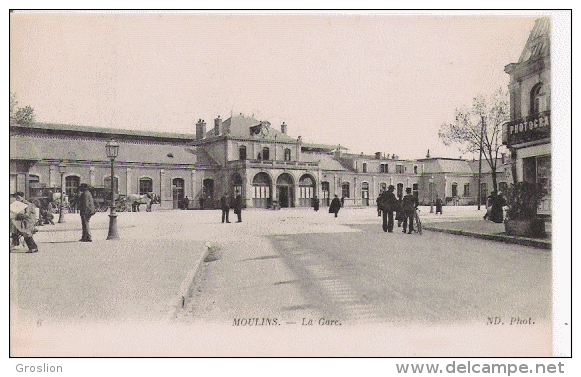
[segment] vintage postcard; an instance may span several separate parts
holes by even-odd
[[[566,196],[556,194],[570,179],[566,157],[570,150],[570,65],[571,15],[569,11],[443,12],[375,12],[13,11],[10,15],[10,137],[9,186],[11,203],[33,209],[34,222],[10,227],[10,357],[536,357],[571,356],[571,268],[569,234],[552,221],[567,222],[567,212],[553,216]],[[56,362],[31,366],[39,371],[57,372]]]

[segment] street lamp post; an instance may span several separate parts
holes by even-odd
[[[434,211],[433,205],[434,203],[433,192],[433,188],[434,178],[432,175],[429,180],[429,186],[430,204],[430,213],[433,213]]]
[[[119,239],[117,228],[117,217],[114,194],[114,161],[118,154],[119,149],[119,145],[113,138],[107,142],[106,147],[106,153],[111,162],[111,204],[109,218],[110,216],[109,228],[107,240],[114,240]]]
[[[61,192],[60,199],[59,214],[59,218],[58,223],[65,223],[64,214],[64,202],[65,194],[64,183],[64,175],[66,171],[66,166],[64,162],[61,162],[58,166],[59,171],[61,176]]]

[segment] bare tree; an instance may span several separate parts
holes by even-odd
[[[490,167],[493,181],[493,189],[497,191],[497,163],[499,156],[503,151],[502,136],[502,124],[509,120],[508,93],[499,88],[490,96],[479,95],[474,98],[471,107],[463,107],[455,109],[455,122],[442,124],[438,133],[439,137],[446,146],[456,146],[463,153],[471,153],[480,152]]]

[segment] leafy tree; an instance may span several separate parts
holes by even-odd
[[[35,119],[34,110],[31,106],[27,106],[23,108],[19,108],[16,112],[15,117],[17,123],[20,124],[29,125],[34,122]]]
[[[482,144],[482,155],[490,167],[493,181],[493,189],[497,191],[497,163],[499,156],[503,151],[502,138],[502,124],[509,120],[508,93],[499,88],[490,96],[479,95],[474,98],[471,107],[456,108],[454,122],[442,124],[438,133],[439,137],[446,146],[456,146],[463,153],[471,153],[480,152]]]
[[[16,94],[11,92],[10,95],[10,120],[15,122],[19,124],[29,125],[35,121],[34,109],[30,106],[26,106],[21,108],[17,108],[18,102]]]

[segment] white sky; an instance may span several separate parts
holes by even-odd
[[[277,127],[285,120],[291,136],[302,136],[304,141],[344,145],[353,153],[393,152],[403,158],[423,158],[429,148],[432,156],[459,157],[457,149],[444,147],[436,133],[443,122],[452,121],[455,108],[469,103],[479,93],[488,94],[500,87],[507,87],[509,77],[503,70],[505,65],[517,61],[538,15],[530,13],[491,16],[449,12],[445,15],[332,13],[281,15],[162,13],[110,13],[66,13],[12,14],[10,26],[10,91],[16,93],[20,106],[32,105],[38,121],[120,128],[195,133],[195,121],[202,117],[211,128],[217,114],[226,119],[232,112],[252,115]]]

